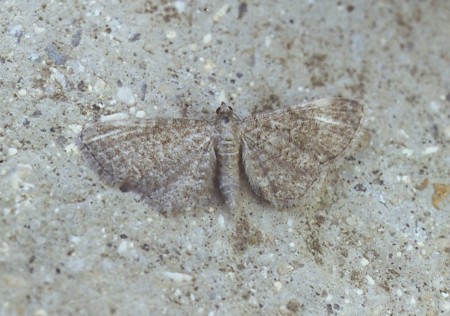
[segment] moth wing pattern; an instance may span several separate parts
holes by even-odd
[[[296,204],[308,190],[318,177],[321,170],[324,165],[335,158],[348,147],[358,128],[363,114],[363,106],[355,101],[342,98],[324,98],[284,109],[253,115],[241,120],[242,150],[242,159],[245,173],[254,192],[275,206],[280,207],[288,207]]]
[[[104,181],[125,191],[134,191],[140,193],[150,204],[155,206],[160,212],[169,212],[182,210],[198,204],[208,204],[213,197],[215,185],[214,168],[216,159],[213,148],[214,134],[214,127],[206,121],[187,119],[136,119],[99,122],[88,126],[80,135],[80,147],[82,152],[92,168],[97,172]]]

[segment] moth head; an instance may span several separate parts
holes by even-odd
[[[233,108],[227,105],[225,104],[227,103],[222,102],[220,107],[216,110],[217,115],[217,119],[221,120],[223,123],[228,124],[230,120],[230,119],[234,121],[238,121],[240,120],[238,116],[233,112]]]
[[[218,115],[223,114],[232,114],[233,112],[233,108],[229,106],[224,102],[222,102],[220,108],[219,106],[216,110],[216,112]]]

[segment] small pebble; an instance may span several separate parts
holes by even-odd
[[[17,154],[18,150],[15,148],[8,148],[8,156],[13,156]]]
[[[51,68],[52,74],[53,79],[54,79],[60,84],[62,88],[65,88],[67,84],[66,79],[64,74],[57,69],[55,68]]]
[[[425,155],[433,154],[437,152],[439,149],[439,147],[437,146],[431,146],[429,147],[428,147],[424,150],[423,150],[422,154]]]
[[[10,35],[18,38],[23,36],[24,33],[22,25],[18,24],[18,25],[8,27],[8,30]]]
[[[176,31],[170,30],[169,29],[166,33],[167,40],[168,39],[173,39],[177,37],[177,35]]]
[[[106,86],[106,82],[103,80],[99,78],[95,81],[93,88],[93,91],[97,93],[98,93],[102,92],[105,88]]]
[[[212,62],[213,61],[208,59],[205,64],[204,67],[205,70],[207,71],[211,71],[217,66]]]
[[[203,38],[203,44],[207,45],[210,44],[211,40],[212,40],[212,36],[210,32],[209,34],[206,34]]]
[[[136,112],[136,118],[144,118],[146,115],[145,111],[140,110]]]
[[[193,279],[194,278],[190,275],[182,273],[166,271],[162,273],[163,275],[164,276],[176,283],[182,283],[191,282]]]
[[[48,314],[46,310],[42,309],[39,309],[34,312],[34,316],[47,316]]]
[[[224,215],[219,215],[218,218],[218,224],[221,228],[225,228],[225,220],[223,216]]]
[[[275,281],[273,284],[277,292],[278,292],[280,291],[282,287],[282,283],[279,281]]]
[[[213,19],[216,23],[217,22],[220,20],[229,12],[230,8],[230,4],[225,4],[214,14]]]
[[[374,285],[375,283],[374,279],[370,276],[368,275],[366,275],[366,279],[369,285]]]
[[[47,53],[48,58],[54,61],[56,65],[63,65],[66,61],[66,56],[62,53],[61,53],[57,47],[52,44],[50,44],[45,48],[45,52]]]
[[[444,134],[447,139],[450,139],[450,125],[449,125],[445,127],[444,130]]]
[[[100,117],[100,121],[103,122],[115,120],[119,120],[126,119],[129,117],[127,113],[125,113],[119,112],[121,113],[117,113],[109,115],[105,115]]]
[[[73,47],[77,47],[80,43],[81,39],[82,31],[83,30],[79,29],[72,35],[72,39],[71,43]]]
[[[125,255],[125,254],[129,249],[133,247],[133,243],[127,240],[122,240],[119,245],[117,249],[117,250],[120,255]]]
[[[40,61],[40,55],[36,52],[31,52],[30,54],[29,52],[28,59],[33,62],[36,62]]]
[[[133,93],[131,89],[127,87],[122,87],[118,88],[116,96],[118,100],[119,101],[127,105],[134,105],[136,102],[136,100]]]
[[[185,11],[186,7],[186,5],[184,1],[175,1],[173,4],[177,10],[179,14],[180,13],[183,13]]]

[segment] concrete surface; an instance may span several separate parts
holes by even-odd
[[[450,150],[450,1],[246,1],[44,1],[4,0],[0,10],[0,315],[258,315],[448,315],[450,311]],[[311,98],[340,95],[365,103],[365,125],[358,146],[333,168],[325,172],[323,184],[305,198],[305,206],[280,213],[248,197],[236,212],[212,208],[167,218],[155,212],[132,193],[124,193],[104,185],[82,159],[74,142],[83,126],[103,115],[150,117],[180,117],[211,116],[224,99],[242,116],[261,110],[292,105]]]

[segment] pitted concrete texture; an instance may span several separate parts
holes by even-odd
[[[450,79],[449,2],[371,2],[287,1],[235,2],[205,1],[64,1],[38,2],[2,1],[0,63],[0,315],[329,315],[444,315],[450,313],[449,265],[450,233]],[[323,172],[322,178],[299,207],[280,212],[247,195],[235,212],[217,206],[193,210],[177,216],[164,217],[134,195],[106,186],[83,160],[77,146],[77,137],[86,124],[103,118],[210,117],[223,100],[240,116],[301,103],[306,99],[340,95],[365,104],[364,125],[357,143],[335,166]]]

